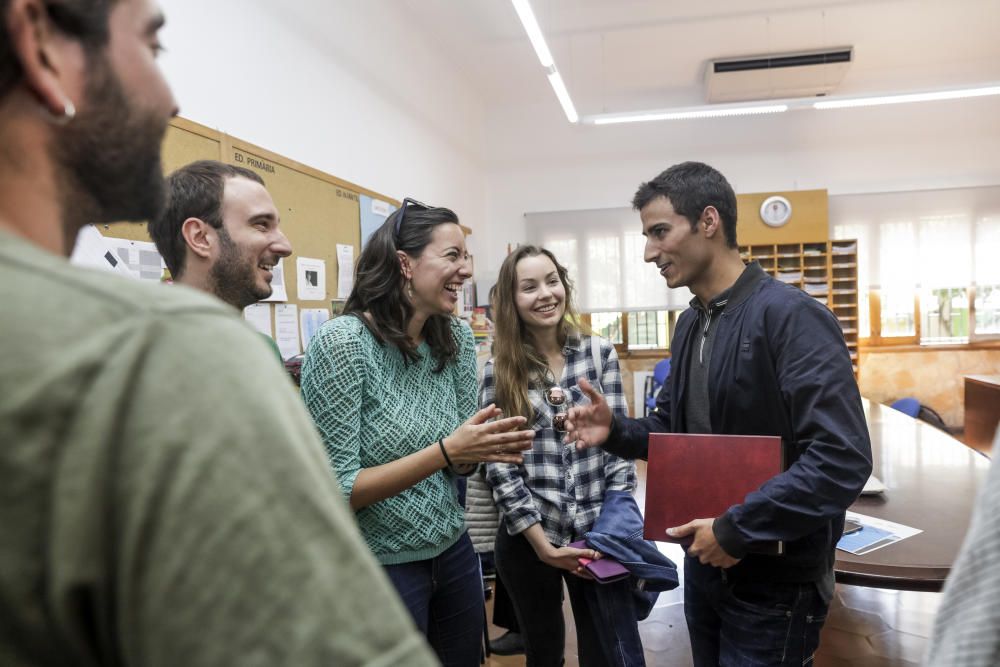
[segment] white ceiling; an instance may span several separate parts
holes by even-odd
[[[724,0],[696,3],[641,0],[532,0],[533,9],[580,115],[704,104],[703,76],[709,59],[846,46],[854,46],[854,59],[836,95],[959,86],[1000,79],[1000,0]],[[398,0],[410,14],[410,20],[440,46],[489,103],[521,107],[546,99],[558,105],[509,0]]]
[[[721,0],[697,3],[641,0],[532,0],[533,9],[580,116],[705,104],[704,73],[709,59],[847,46],[854,47],[854,60],[834,95],[899,92],[964,86],[1000,81],[1000,0]],[[509,0],[392,0],[411,28],[421,33],[482,99],[486,107],[484,163],[497,166],[656,154],[712,155],[712,145],[754,153],[779,153],[785,150],[837,151],[848,145],[887,141],[902,145],[930,129],[951,131],[944,141],[983,140],[996,146],[1000,137],[1000,97],[831,112],[797,111],[770,117],[657,122],[608,127],[568,124]]]

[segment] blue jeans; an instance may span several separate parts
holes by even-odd
[[[580,667],[641,667],[645,665],[642,645],[638,630],[636,607],[628,580],[605,584],[589,581],[543,563],[523,535],[509,536],[502,522],[496,538],[495,551],[497,571],[511,597],[525,646],[527,667],[558,667],[564,662],[565,634],[563,610],[563,582],[568,590],[577,634]]]
[[[732,581],[722,569],[701,564],[696,558],[688,557],[685,561],[685,611],[695,667],[737,667],[811,665],[828,608],[815,583],[776,583],[747,580]]]
[[[457,542],[435,558],[396,565],[385,565],[385,570],[421,632],[425,634],[443,665],[458,667],[476,666],[480,663],[485,620],[484,594],[478,559],[468,534],[464,533]]]

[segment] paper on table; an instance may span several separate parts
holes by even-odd
[[[353,287],[353,272],[354,250],[352,245],[341,244],[337,244],[338,280],[337,299],[347,299]]]
[[[302,353],[299,344],[299,327],[297,309],[296,304],[275,304],[275,339],[284,360]]]
[[[268,336],[273,337],[271,317],[271,308],[270,304],[262,303],[257,303],[246,307],[243,312],[245,320],[256,330]]]
[[[115,254],[101,233],[91,223],[80,228],[70,259],[71,263],[78,266],[84,266],[121,274],[133,278],[138,278]]]
[[[326,300],[326,263],[323,259],[299,257],[296,260],[297,287],[298,299],[302,301],[307,300]]]
[[[307,349],[310,341],[323,323],[330,319],[330,310],[323,308],[317,309],[302,309],[300,312],[301,336],[302,348]]]
[[[863,555],[920,533],[923,530],[870,516],[848,511],[846,515],[846,519],[856,521],[862,525],[862,529],[852,534],[842,536],[838,543],[837,548],[856,555]]]
[[[869,478],[866,482],[861,492],[861,495],[875,495],[884,493],[886,490],[884,483],[875,476],[871,474]]]
[[[272,294],[268,298],[261,300],[268,302],[282,302],[288,300],[287,294],[287,290],[284,278],[284,271],[283,258],[281,258],[272,270],[272,282],[271,280]]]

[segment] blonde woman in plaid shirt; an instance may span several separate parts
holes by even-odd
[[[495,335],[492,358],[486,364],[480,395],[480,405],[495,403],[508,416],[523,416],[535,431],[534,448],[524,453],[524,464],[488,464],[487,477],[503,517],[496,539],[496,567],[512,599],[523,636],[528,667],[562,665],[565,641],[562,607],[563,581],[569,592],[577,633],[580,665],[643,665],[643,653],[628,581],[598,585],[582,571],[578,558],[600,558],[594,550],[568,547],[590,530],[599,515],[606,490],[634,490],[635,465],[597,448],[578,450],[573,443],[563,444],[565,413],[573,402],[585,400],[576,383],[582,378],[599,383],[613,411],[624,416],[626,411],[617,357],[611,342],[584,334],[572,306],[572,288],[565,269],[547,249],[523,245],[508,256],[500,269],[495,297]]]

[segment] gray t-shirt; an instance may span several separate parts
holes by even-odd
[[[690,367],[684,408],[687,427],[686,432],[698,434],[708,434],[713,432],[710,417],[709,369],[716,332],[731,290],[727,289],[710,301],[707,309],[693,301],[693,307],[699,316],[699,330],[690,351]]]
[[[0,231],[0,297],[4,351],[0,371],[0,664],[25,666],[102,665],[432,665],[434,659],[381,569],[367,550],[325,460],[318,437],[291,383],[261,339],[233,311],[214,299],[179,286],[150,285],[76,267],[13,236]]]

